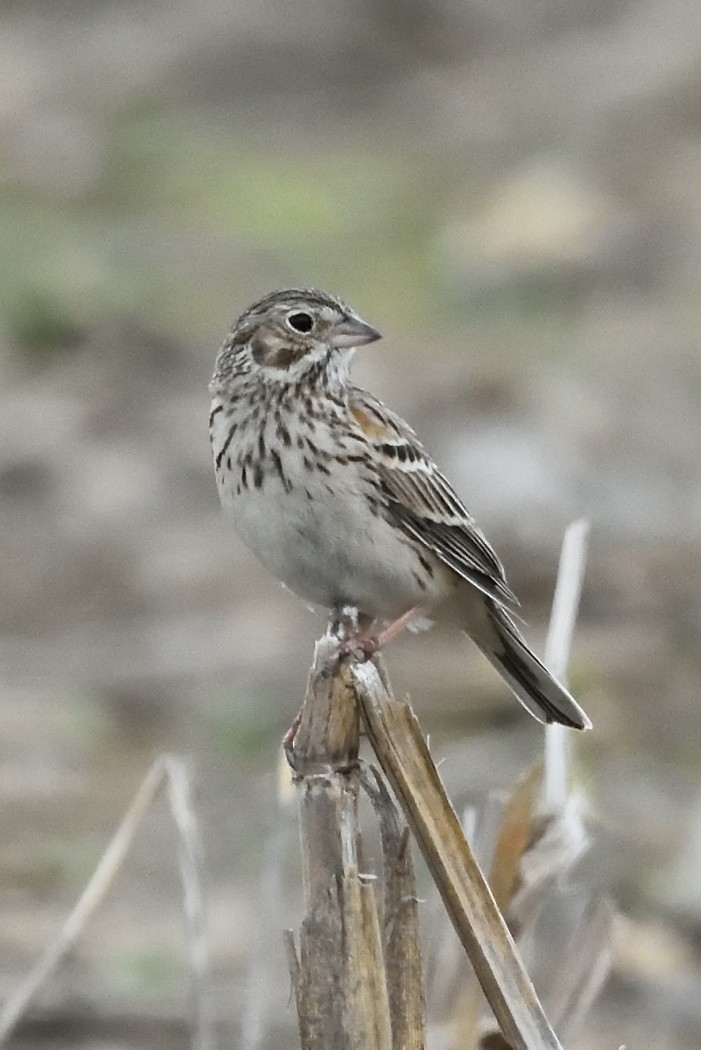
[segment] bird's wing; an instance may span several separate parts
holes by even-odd
[[[410,537],[428,548],[453,570],[501,605],[518,605],[518,600],[509,587],[500,560],[451,486],[427,454],[411,428],[397,415],[389,410],[378,400],[358,388],[351,388],[349,406],[353,422],[373,448],[372,464],[376,472],[379,495],[389,519]]]

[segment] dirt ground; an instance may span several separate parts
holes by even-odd
[[[701,7],[692,0],[442,2],[282,3],[165,0],[152,4],[31,0],[6,4],[0,16],[0,230],[0,800],[0,996],[3,1000],[61,926],[155,754],[178,751],[192,762],[206,858],[217,1021],[223,1045],[239,1045],[260,987],[254,961],[267,954],[259,1050],[293,1045],[294,1023],[279,931],[300,919],[295,811],[278,806],[278,748],[302,696],[312,647],[324,621],[271,581],[231,533],[219,510],[207,448],[207,383],[217,348],[236,311],[276,285],[320,285],[343,295],[386,336],[358,358],[355,376],[410,420],[501,553],[534,641],[542,645],[562,533],[569,520],[584,516],[592,523],[589,562],[571,669],[572,686],[595,726],[574,748],[592,846],[568,889],[611,896],[622,916],[611,977],[577,1040],[576,1049],[685,1050],[701,1045],[701,731],[700,676],[701,400]],[[189,997],[174,829],[161,801],[137,837],[126,867],[69,959],[50,979],[11,1045],[102,1048],[187,1046]],[[482,803],[490,790],[508,788],[542,750],[542,734],[459,635],[435,631],[398,640],[387,657],[396,692],[409,691],[457,804]]]

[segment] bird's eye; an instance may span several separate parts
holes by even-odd
[[[288,315],[286,319],[287,325],[296,332],[306,334],[312,330],[314,322],[310,314],[302,311],[298,311]]]

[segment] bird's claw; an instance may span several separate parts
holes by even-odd
[[[357,635],[346,638],[339,646],[339,655],[341,659],[349,657],[352,657],[362,662],[366,662],[374,657],[381,647],[380,639],[375,635]]]

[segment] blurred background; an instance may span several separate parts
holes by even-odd
[[[301,701],[312,645],[324,623],[255,565],[220,515],[207,442],[208,380],[216,351],[232,318],[254,298],[279,285],[317,285],[342,295],[386,337],[357,356],[355,377],[412,421],[502,555],[535,644],[542,646],[561,537],[568,520],[585,515],[593,523],[590,557],[572,664],[571,685],[596,726],[577,746],[578,775],[587,792],[593,849],[578,878],[612,896],[625,916],[611,979],[577,1047],[685,1048],[701,1045],[701,778],[700,627],[701,7],[696,0],[305,0],[197,0],[9,0],[0,14],[0,366],[0,777],[3,817],[0,856],[0,992],[4,997],[57,931],[154,755],[167,748],[192,755],[208,866],[218,1018],[235,1044],[253,948],[269,937],[268,1050],[292,1044],[294,1024],[278,929],[295,923],[299,904],[294,813],[276,817],[278,744]],[[16,1042],[18,1046],[185,1046],[188,1003],[174,833],[163,805],[152,813],[117,884],[70,959],[45,989]],[[459,803],[508,787],[540,752],[542,734],[460,635],[436,631],[398,641],[386,655],[396,691],[408,690]],[[282,901],[274,907],[262,882],[266,850],[284,854]]]

